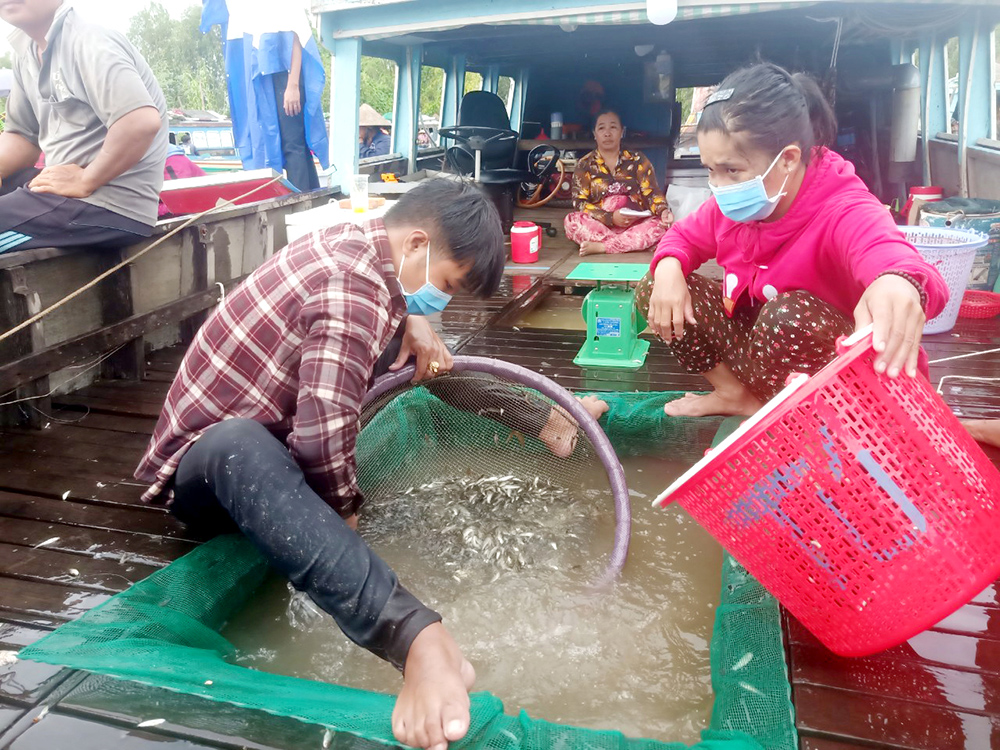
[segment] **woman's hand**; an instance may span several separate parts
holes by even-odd
[[[674,217],[671,210],[667,207],[660,215],[660,221],[664,226],[669,227],[674,223]]]
[[[865,291],[854,311],[856,331],[873,323],[873,347],[878,354],[875,363],[876,373],[886,372],[892,378],[904,371],[911,377],[916,375],[921,336],[926,317],[921,306],[920,294],[913,284],[901,276],[893,274],[885,274],[873,281]]]
[[[683,338],[685,321],[691,324],[696,324],[691,296],[679,261],[675,258],[664,258],[656,265],[647,318],[649,327],[665,341],[669,342],[673,339]]]
[[[634,217],[622,215],[620,210],[615,210],[612,215],[612,221],[615,227],[626,228],[632,225],[638,218]]]

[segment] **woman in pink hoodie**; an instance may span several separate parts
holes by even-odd
[[[668,415],[752,414],[781,389],[789,372],[815,372],[834,357],[836,338],[873,323],[877,370],[892,377],[926,372],[926,359],[919,345],[924,321],[942,311],[949,295],[944,280],[905,240],[886,209],[857,176],[851,164],[825,147],[836,137],[835,115],[813,79],[804,74],[792,75],[774,64],[760,63],[730,74],[709,99],[698,126],[698,144],[713,195],[698,211],[675,224],[660,241],[649,274],[637,288],[637,299],[652,329],[666,341],[687,371],[703,374],[715,390],[706,395],[689,394],[664,406]],[[722,286],[694,272],[712,257],[724,268]]]

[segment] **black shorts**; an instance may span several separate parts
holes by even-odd
[[[128,246],[152,234],[152,227],[103,208],[95,206],[80,200],[47,193],[35,193],[21,186],[27,182],[16,175],[3,182],[4,191],[0,191],[0,254],[39,247],[62,247],[96,245],[111,248]]]

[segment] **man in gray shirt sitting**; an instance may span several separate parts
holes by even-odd
[[[149,66],[122,34],[86,23],[62,0],[0,0],[0,18],[18,28],[10,38],[15,51],[14,82],[7,103],[7,118],[0,140],[0,253],[39,247],[88,245],[123,246],[150,235],[155,224],[168,142],[168,124],[164,96]],[[33,167],[43,152],[46,166],[39,172]]]

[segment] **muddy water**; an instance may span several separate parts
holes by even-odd
[[[533,717],[598,729],[618,729],[629,735],[692,743],[707,725],[712,703],[708,647],[719,587],[721,552],[717,544],[679,508],[652,510],[650,500],[686,467],[645,457],[624,459],[632,495],[634,522],[630,558],[620,582],[610,590],[595,591],[590,584],[602,569],[614,534],[610,498],[591,489],[608,485],[599,466],[566,493],[565,503],[548,500],[529,525],[523,515],[511,518],[511,531],[532,534],[520,566],[499,565],[494,556],[470,554],[458,537],[440,535],[418,524],[398,523],[374,510],[362,519],[362,533],[416,595],[438,611],[478,672],[477,688],[491,691],[504,701],[508,714],[525,708]],[[273,581],[224,633],[241,650],[241,663],[254,668],[384,692],[397,692],[402,682],[396,670],[348,642],[331,622],[304,633],[292,627],[286,611],[290,598],[284,582]]]

